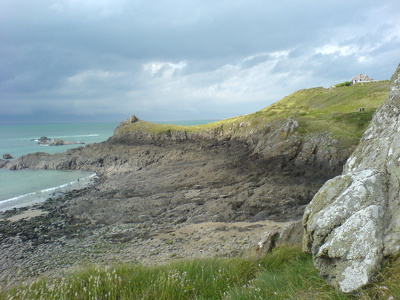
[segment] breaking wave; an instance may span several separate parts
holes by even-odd
[[[90,174],[92,175],[82,178],[54,187],[48,188],[33,192],[28,193],[4,200],[0,200],[0,211],[8,210],[14,208],[22,207],[32,205],[46,200],[51,197],[59,196],[66,192],[74,189],[78,189],[83,188],[91,184],[93,180],[97,175],[95,174]]]

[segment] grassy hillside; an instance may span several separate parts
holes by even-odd
[[[124,265],[112,267],[89,267],[66,276],[47,278],[41,278],[6,291],[0,291],[0,299],[44,299],[48,300],[73,299],[118,299],[122,300],[145,299],[173,300],[186,299],[223,299],[227,300],[240,299],[319,299],[400,299],[400,268],[397,260],[388,261],[384,272],[380,274],[376,283],[370,285],[354,294],[344,294],[330,286],[321,278],[313,267],[310,256],[302,252],[299,248],[287,247],[275,248],[270,254],[260,258],[234,258],[226,259],[222,258],[195,260],[185,260],[161,266],[146,267],[138,265]]]
[[[350,141],[361,138],[362,134],[367,127],[373,115],[376,110],[388,96],[389,92],[389,81],[382,81],[370,83],[339,87],[327,89],[321,88],[316,88],[298,91],[286,97],[280,101],[261,111],[254,115],[264,115],[264,121],[266,118],[279,118],[292,116],[299,121],[301,130],[304,133],[328,131],[332,132],[336,138]],[[359,110],[363,107],[363,111]]]
[[[142,121],[124,126],[120,132],[127,132],[131,130],[142,130],[151,133],[162,133],[170,131],[185,131],[189,133],[213,130],[220,127],[223,132],[228,133],[233,124],[247,123],[252,129],[260,129],[267,124],[291,117],[294,117],[299,123],[299,134],[304,135],[327,131],[332,133],[334,138],[340,139],[344,147],[345,146],[356,143],[361,137],[373,115],[376,110],[388,96],[389,92],[389,81],[378,81],[369,83],[338,87],[328,88],[319,87],[315,88],[300,90],[286,97],[272,105],[254,113],[199,126],[182,126],[166,124],[156,124]],[[363,107],[363,111],[359,110]]]

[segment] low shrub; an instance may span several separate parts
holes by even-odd
[[[352,81],[345,81],[347,82],[343,82],[335,85],[335,87],[338,87],[349,86],[353,85]]]

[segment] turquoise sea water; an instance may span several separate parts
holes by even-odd
[[[62,139],[67,141],[82,142],[86,144],[102,142],[112,136],[114,130],[118,125],[118,123],[90,123],[88,124],[62,124],[18,125],[0,125],[0,156],[6,153],[8,153],[15,157],[35,152],[43,152],[52,153],[63,152],[71,148],[83,146],[81,145],[53,146],[39,146],[35,140],[43,136],[54,139]],[[0,212],[15,207],[26,206],[43,201],[52,196],[75,188],[79,188],[89,184],[95,174],[79,171],[30,170],[10,171],[6,169],[0,169]],[[197,125],[209,123],[212,121],[199,120],[201,121],[178,121],[172,122],[160,121],[154,123],[173,123],[179,125]]]
[[[40,146],[35,140],[43,136],[54,139],[59,138],[67,141],[82,142],[86,144],[104,141],[113,134],[113,130],[118,126],[118,123],[100,123],[96,124],[57,124],[23,125],[0,125],[0,155],[8,153],[15,157],[34,152],[41,152],[54,153],[66,151],[68,149],[83,146],[81,145],[53,146]],[[34,170],[30,170],[10,171],[6,169],[0,169],[0,212],[15,207],[25,206],[46,200],[51,196],[71,189],[83,187],[88,184],[93,178],[93,174],[88,172],[74,171]]]

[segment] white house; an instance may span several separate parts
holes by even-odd
[[[360,74],[356,76],[353,76],[351,80],[353,84],[357,83],[370,82],[374,81],[374,79],[369,77],[368,75],[367,75]]]

